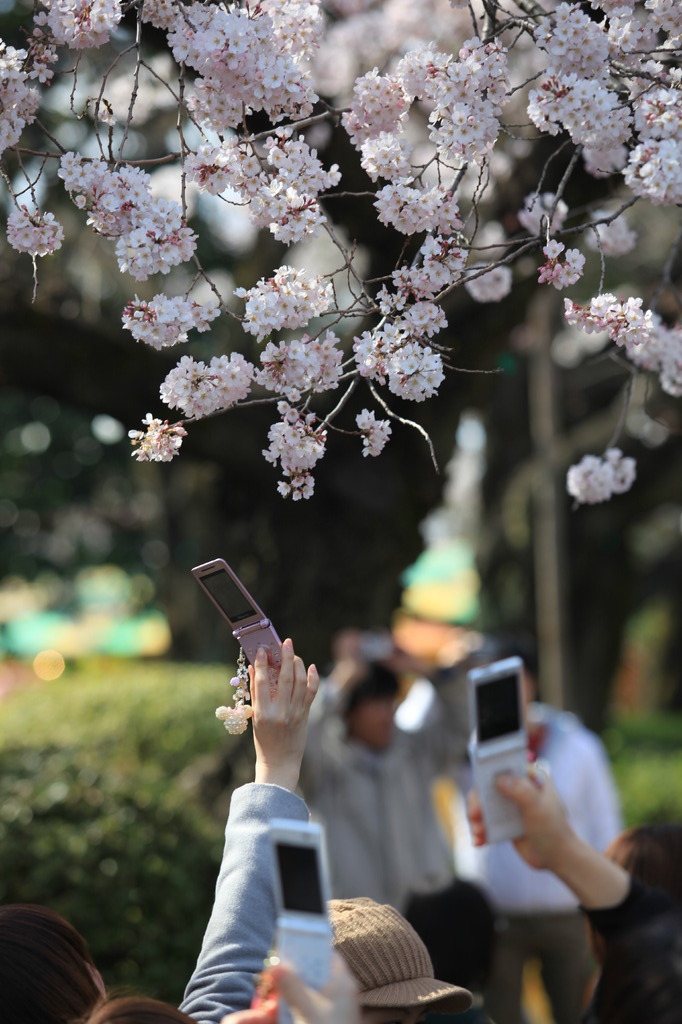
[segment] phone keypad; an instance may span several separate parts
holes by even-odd
[[[331,950],[330,940],[317,933],[312,933],[304,931],[293,931],[286,929],[281,932],[277,951],[281,958],[293,966],[307,985],[314,988],[320,988],[328,979],[330,970]]]

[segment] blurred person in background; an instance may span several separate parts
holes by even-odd
[[[484,992],[485,1007],[496,1024],[522,1024],[523,973],[527,961],[537,960],[556,1024],[576,1024],[587,996],[593,969],[585,925],[574,893],[549,872],[536,872],[520,859],[510,841],[477,848],[473,844],[462,808],[456,817],[455,858],[457,874],[482,886],[498,917],[491,969]],[[513,656],[522,658],[530,757],[545,764],[564,804],[572,827],[583,840],[602,852],[622,829],[620,804],[605,748],[598,736],[586,728],[575,715],[538,702],[536,650],[531,638],[523,636],[500,635],[488,637],[480,653],[478,665]],[[463,799],[472,783],[468,765],[458,773],[458,783]]]
[[[457,1024],[491,1024],[483,1003],[482,992],[489,974],[495,934],[495,917],[489,902],[478,886],[456,877],[446,889],[436,893],[418,894],[412,897],[405,912],[406,918],[425,943],[432,961],[436,977],[470,990],[473,995],[473,1006],[457,1017]]]
[[[442,677],[418,658],[398,647],[389,631],[367,633],[348,628],[335,636],[332,669],[323,681],[311,715],[301,778],[302,791],[314,815],[326,825],[333,897],[342,898],[365,896],[403,911],[412,895],[446,888],[453,876],[452,848],[437,816],[432,795],[433,781],[464,757],[468,730],[465,671],[458,666]],[[396,723],[395,713],[404,677],[430,674],[435,684],[434,706],[427,720],[409,732]]]

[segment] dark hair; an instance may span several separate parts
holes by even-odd
[[[672,823],[660,823],[633,827],[620,834],[610,845],[606,851],[607,856],[620,865],[630,874],[646,885],[664,890],[682,905],[682,824]]]
[[[81,1024],[197,1024],[189,1016],[169,1004],[143,996],[126,996],[102,1001]]]
[[[537,684],[539,671],[537,647],[535,640],[532,635],[520,632],[500,632],[491,634],[486,637],[483,645],[486,654],[490,656],[490,660],[497,660],[515,656],[521,658],[528,673]]]
[[[0,994],[3,1024],[66,1024],[87,1014],[101,997],[96,969],[84,939],[72,925],[50,908],[32,904],[8,904],[0,907]]]
[[[682,905],[682,825],[674,823],[660,823],[632,827],[616,837],[605,851],[606,855],[644,885],[661,889]],[[605,941],[599,932],[589,926],[590,943],[597,960],[602,962],[605,952]]]
[[[346,716],[365,700],[395,698],[399,690],[399,682],[396,674],[384,666],[375,662],[370,662],[365,673],[351,688],[346,698],[343,711]]]
[[[675,910],[658,915],[646,924],[630,930],[608,947],[595,1000],[596,1017],[600,1024],[679,1024],[682,1004],[682,912]]]
[[[486,981],[491,961],[495,931],[495,915],[485,894],[475,884],[455,878],[446,889],[431,893],[412,895],[405,912],[405,917],[422,939],[431,957],[435,978],[470,989],[480,989]]]

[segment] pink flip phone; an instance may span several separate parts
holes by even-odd
[[[260,647],[266,648],[270,665],[271,683],[277,683],[281,658],[281,642],[271,622],[224,559],[218,558],[193,568],[192,574],[229,625],[235,638],[252,664]]]

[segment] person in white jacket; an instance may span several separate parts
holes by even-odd
[[[556,1024],[577,1024],[592,968],[585,927],[575,894],[551,872],[533,870],[518,856],[511,841],[480,847],[473,846],[464,808],[455,815],[455,862],[458,875],[478,884],[487,895],[498,917],[492,965],[484,993],[485,1007],[496,1024],[521,1024],[523,1019],[521,1006],[524,963],[533,958],[539,961],[542,979]],[[524,661],[524,682],[527,700],[526,714],[531,755],[546,767],[563,802],[570,824],[578,836],[598,851],[603,851],[622,829],[620,803],[605,748],[597,735],[585,727],[575,715],[532,700],[537,692],[534,646],[527,639],[501,637],[490,646],[490,659],[517,655]],[[463,767],[458,779],[463,799],[472,783],[470,769]]]

